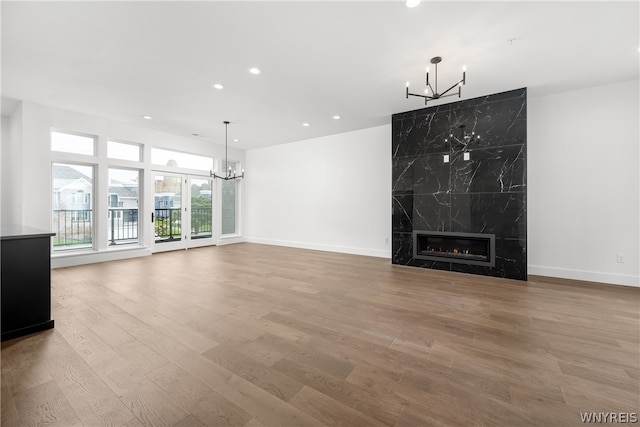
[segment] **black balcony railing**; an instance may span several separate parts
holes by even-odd
[[[92,209],[86,210],[53,210],[53,215],[52,222],[53,230],[56,234],[54,237],[54,250],[59,250],[73,248],[92,247]]]
[[[192,207],[191,212],[191,227],[192,231],[191,238],[194,239],[212,237],[212,214],[211,207],[197,208]]]
[[[155,241],[158,242],[180,240],[182,235],[181,212],[181,208],[156,208],[154,215]]]
[[[92,234],[92,209],[85,210],[53,210],[53,232],[57,233],[54,239],[54,250],[60,250],[92,247],[93,243]],[[135,243],[139,242],[139,235],[138,208],[109,208],[108,217],[108,233],[109,245]],[[180,240],[182,235],[181,208],[163,208],[154,210],[154,219],[155,241],[159,242]],[[191,239],[212,237],[212,213],[210,208],[191,208]]]
[[[108,222],[109,226],[108,233],[110,245],[137,243],[138,241],[138,208],[109,208],[108,217]]]

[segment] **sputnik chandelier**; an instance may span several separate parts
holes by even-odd
[[[442,98],[456,95],[456,93],[450,93],[457,85],[458,89],[457,94],[461,98],[461,86],[466,84],[466,65],[463,69],[462,79],[454,84],[442,93],[438,93],[438,64],[442,61],[442,57],[437,56],[430,59],[430,63],[435,65],[435,83],[433,87],[430,83],[429,76],[429,67],[426,68],[426,84],[427,88],[425,89],[424,94],[409,93],[409,82],[406,83],[406,96],[407,100],[411,96],[421,97],[425,99],[425,106],[429,100],[436,100]]]
[[[221,179],[226,181],[229,180],[235,180],[244,178],[245,173],[243,168],[240,175],[238,175],[235,169],[228,165],[228,125],[231,123],[228,121],[224,121],[225,127],[225,176],[215,174],[215,171],[210,171],[210,175],[215,179]]]

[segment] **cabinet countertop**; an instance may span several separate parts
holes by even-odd
[[[24,239],[31,238],[50,237],[56,234],[52,232],[47,230],[21,225],[3,225],[0,229],[0,240],[7,240]]]

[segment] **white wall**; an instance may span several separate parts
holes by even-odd
[[[159,169],[188,174],[190,170],[165,168],[152,165],[149,158],[151,146],[165,148],[210,156],[219,160],[224,157],[224,146],[200,139],[171,134],[76,112],[43,106],[27,102],[22,102],[9,119],[3,119],[2,125],[8,124],[9,132],[2,131],[2,176],[2,225],[17,224],[47,230],[51,229],[51,163],[54,157],[59,161],[87,161],[74,154],[52,154],[50,150],[50,133],[52,128],[63,131],[95,135],[98,139],[98,154],[88,161],[98,166],[95,178],[96,186],[100,186],[107,181],[107,169],[109,165],[122,166],[122,161],[106,160],[106,143],[108,139],[138,143],[143,145],[145,155],[142,163],[130,165],[141,169],[146,188],[153,188],[152,171]],[[100,227],[99,218],[95,217],[97,232],[95,238],[96,250],[83,253],[76,252],[58,253],[51,259],[54,267],[109,260],[149,254],[153,241],[152,221],[142,221],[142,245],[111,248],[107,246],[106,227]],[[144,202],[140,218],[150,218],[150,213],[153,208],[153,193],[143,194]],[[229,149],[229,157],[244,164],[244,150]],[[107,211],[106,196],[95,201],[98,212]],[[217,239],[219,244],[240,239]],[[243,196],[240,190],[240,204],[244,203]]]
[[[528,261],[530,274],[639,286],[640,256],[639,224],[640,220],[639,152],[640,130],[639,88],[638,80],[620,83],[528,99]],[[617,253],[624,254],[624,263],[615,262]]]
[[[2,196],[0,200],[1,207],[0,214],[0,219],[2,224],[19,224],[22,213],[22,196],[19,190],[13,185],[15,178],[19,173],[19,167],[22,157],[22,148],[21,144],[13,144],[12,141],[21,141],[22,138],[21,105],[13,113],[11,117],[2,117],[2,130],[1,157],[0,177],[1,181],[0,191]]]
[[[254,242],[367,255],[391,258],[391,125],[368,129],[247,151],[246,156],[247,171],[246,188],[247,193],[246,230],[247,240]]]

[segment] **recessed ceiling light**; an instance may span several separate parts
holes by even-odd
[[[341,117],[338,115],[334,115],[332,118],[335,120],[339,120]]]
[[[406,7],[411,8],[413,8],[419,5],[421,0],[407,0],[405,4],[406,4]]]
[[[251,74],[257,75],[261,73],[261,70],[259,68],[255,67],[252,67],[248,69]]]
[[[237,142],[240,140],[236,138],[235,139],[234,137],[233,142]]]
[[[214,84],[213,83],[213,87],[216,89],[220,90],[224,88],[224,86],[222,84],[218,83]]]
[[[305,122],[305,123],[302,124],[302,126],[307,127],[311,126],[310,125],[310,124]]]
[[[145,115],[141,117],[144,119],[149,120],[153,119],[151,118],[153,117],[146,115]]]

